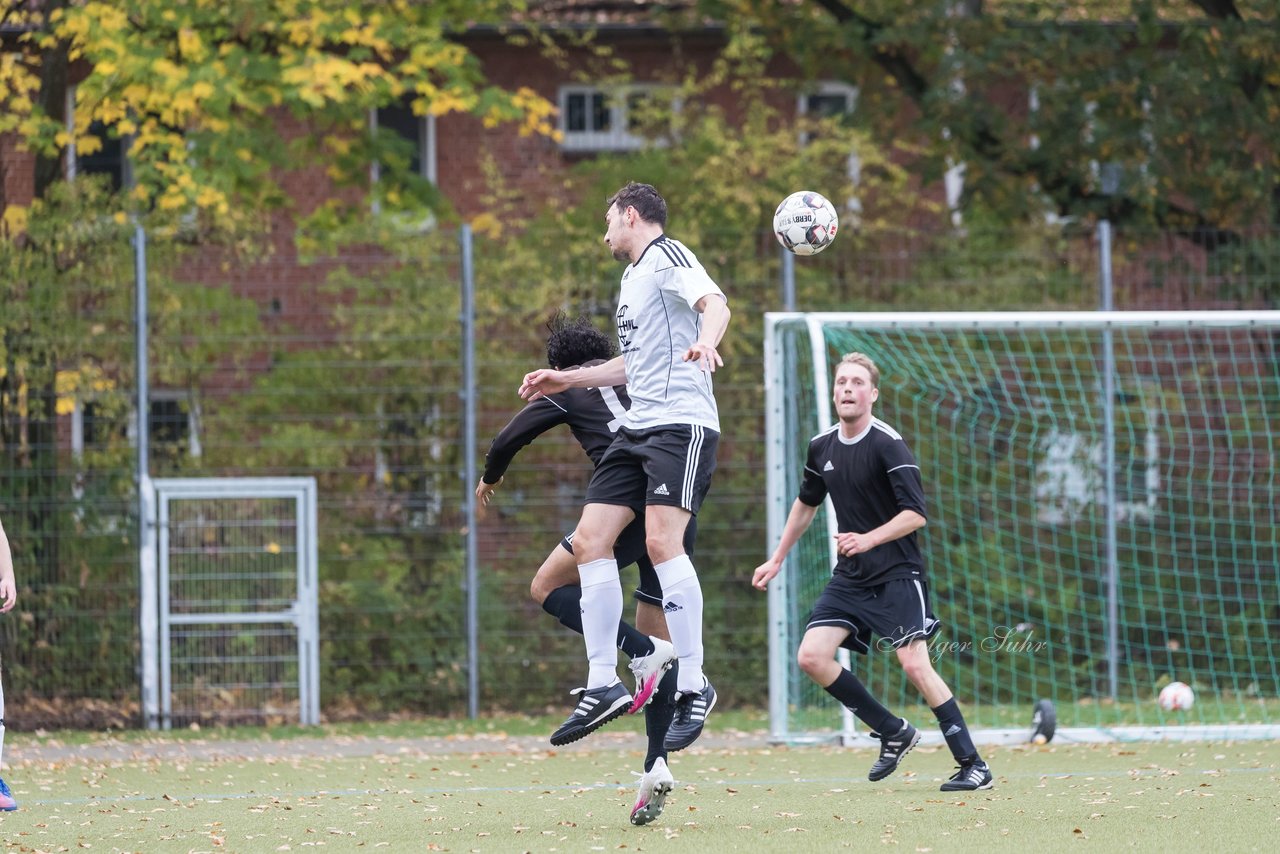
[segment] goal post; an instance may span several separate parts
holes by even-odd
[[[932,604],[944,628],[930,643],[930,655],[983,740],[1022,740],[1029,734],[1033,704],[1044,698],[1055,703],[1061,739],[1280,737],[1280,478],[1274,473],[1280,448],[1280,311],[1179,312],[770,313],[765,319],[768,550],[775,546],[798,488],[808,440],[831,423],[831,366],[846,352],[871,355],[883,374],[876,414],[904,435],[922,468],[929,522],[921,534]],[[794,663],[806,616],[834,566],[834,514],[824,506],[769,590],[771,735],[785,742],[854,738],[853,718]],[[854,671],[894,710],[928,723],[931,714],[889,654],[853,657]],[[1197,699],[1190,711],[1165,712],[1155,701],[1160,688],[1172,680],[1191,684]]]

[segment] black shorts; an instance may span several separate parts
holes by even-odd
[[[637,516],[620,534],[614,548],[614,556],[620,569],[636,562],[639,572],[639,585],[633,594],[636,600],[659,607],[663,606],[662,588],[653,565],[647,554],[643,516]],[[697,521],[693,516],[687,526],[684,539],[685,553],[692,557],[696,541]],[[574,531],[562,537],[561,546],[573,554],[572,540]]]
[[[879,649],[898,649],[914,639],[930,639],[939,631],[941,624],[933,614],[929,602],[927,583],[916,579],[896,579],[871,587],[856,586],[838,575],[833,577],[817,600],[810,614],[806,629],[830,625],[849,629],[850,633],[841,645],[853,651],[865,654],[871,650],[873,633],[884,640],[875,646]]]
[[[701,426],[685,425],[668,425],[644,430],[621,428],[595,470],[587,490],[586,502],[630,507],[640,517],[648,504],[678,506],[696,514],[706,496],[715,467],[719,433]]]

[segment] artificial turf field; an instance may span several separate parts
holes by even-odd
[[[268,731],[251,738],[181,734],[165,737],[6,740],[4,776],[20,802],[20,811],[0,815],[0,833],[10,851],[274,852],[312,849],[462,852],[591,851],[803,852],[862,848],[910,851],[1273,851],[1280,836],[1280,743],[1265,741],[985,747],[996,778],[993,791],[944,794],[937,788],[953,769],[945,749],[918,746],[895,775],[875,785],[864,777],[875,755],[868,749],[769,746],[762,732],[716,731],[710,726],[702,741],[671,759],[677,784],[659,821],[638,829],[627,822],[642,756],[638,732],[605,730],[570,748],[553,749],[540,737],[489,732],[443,736],[367,730],[281,737]]]

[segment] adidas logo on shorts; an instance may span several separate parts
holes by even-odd
[[[667,487],[665,482],[654,489],[653,494],[660,496],[669,496],[670,494]]]

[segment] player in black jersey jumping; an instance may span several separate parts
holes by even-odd
[[[889,776],[921,737],[917,729],[882,706],[855,675],[834,660],[840,646],[865,654],[870,651],[873,633],[881,638],[878,648],[893,648],[906,674],[933,711],[960,769],[940,787],[943,792],[988,789],[993,785],[990,769],[979,755],[952,692],[933,668],[926,642],[941,628],[930,609],[924,563],[915,532],[926,524],[924,499],[919,467],[901,435],[871,413],[879,394],[879,370],[868,356],[850,352],[837,366],[832,397],[840,422],[811,440],[798,498],[794,501],[775,552],[753,574],[752,585],[763,591],[780,570],[785,557],[811,523],[825,497],[831,496],[838,525],[836,544],[839,557],[831,580],[813,607],[797,657],[802,670],[866,724],[881,741],[880,755],[868,774],[873,782]]]
[[[657,819],[675,782],[667,766],[668,753],[663,744],[675,712],[676,658],[662,610],[662,591],[655,569],[645,550],[644,518],[640,517],[625,529],[614,547],[618,566],[638,564],[640,583],[634,594],[637,601],[635,627],[622,620],[617,631],[617,647],[632,659],[629,666],[637,682],[629,713],[644,708],[649,745],[637,800],[630,819],[639,826]],[[516,454],[540,435],[560,424],[566,424],[595,466],[613,441],[618,426],[630,403],[625,386],[595,388],[573,388],[532,401],[511,419],[495,438],[487,454],[485,471],[474,493],[482,506],[488,504]],[[531,597],[563,625],[582,634],[580,579],[570,533],[553,549],[535,575],[531,587]],[[548,324],[547,359],[552,368],[569,370],[601,364],[615,354],[611,339],[584,317],[571,321],[561,312]],[[692,553],[696,521],[686,531],[685,547]],[[568,743],[588,734],[586,727],[580,727],[559,743]]]

